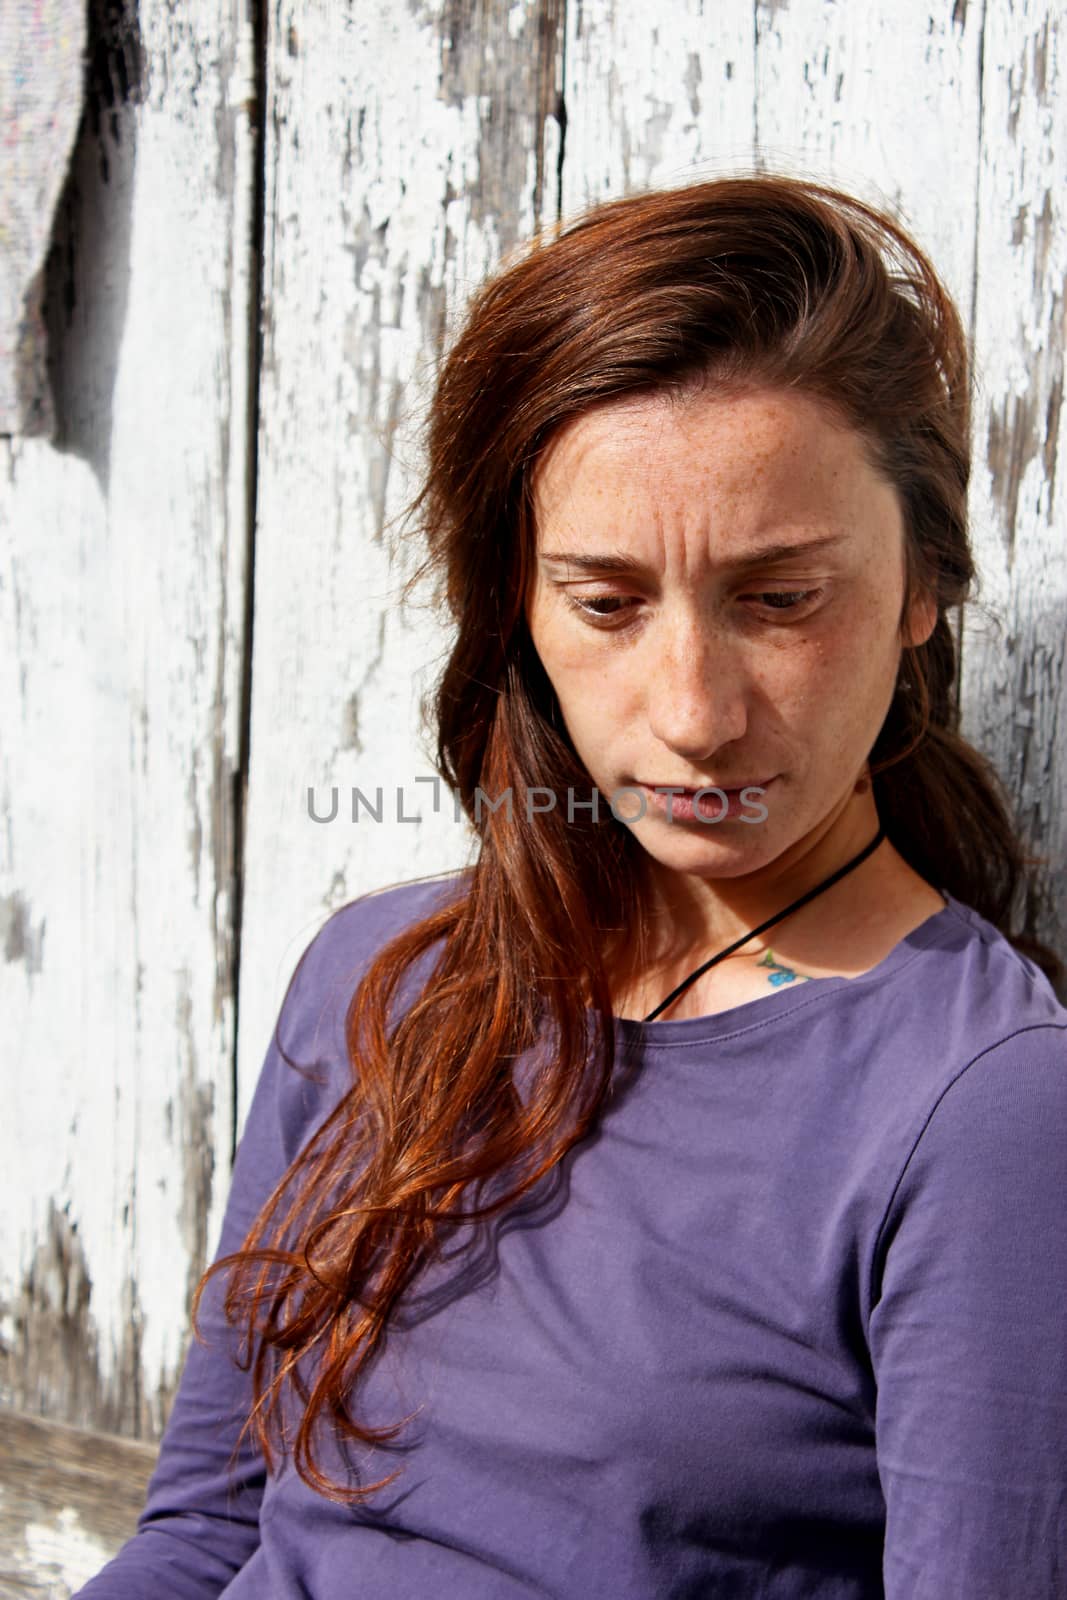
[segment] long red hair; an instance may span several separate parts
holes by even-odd
[[[434,700],[440,773],[461,797],[481,844],[463,893],[389,943],[369,965],[346,1015],[352,1086],[273,1194],[239,1252],[211,1269],[227,1272],[226,1314],[244,1329],[256,1400],[248,1425],[271,1465],[288,1389],[298,1397],[300,1422],[291,1442],[299,1474],[324,1496],[357,1502],[393,1479],[359,1487],[334,1482],[321,1467],[321,1425],[369,1445],[395,1436],[358,1420],[359,1383],[402,1296],[454,1229],[512,1206],[591,1129],[612,1087],[615,1048],[608,977],[623,928],[641,960],[643,885],[640,850],[627,827],[605,814],[527,813],[527,787],[591,793],[525,626],[523,606],[534,550],[532,479],[543,450],[566,421],[612,398],[753,383],[794,388],[821,400],[858,432],[901,498],[906,536],[907,604],[919,585],[937,599],[938,623],[926,644],[904,650],[896,695],[870,756],[877,808],[891,842],[921,875],[982,913],[1054,977],[1060,970],[1056,955],[1009,924],[1029,866],[994,771],[957,732],[955,643],[949,613],[967,597],[974,571],[966,527],[970,444],[968,353],[959,315],[925,256],[888,215],[821,184],[764,173],[618,198],[538,237],[478,292],[438,373],[428,421],[426,476],[408,512],[423,536],[457,635]],[[415,1005],[397,1006],[404,974],[431,951],[434,968]],[[511,1074],[515,1058],[546,1038],[529,1091],[520,1099]],[[476,804],[477,791],[496,798],[511,788],[511,813]]]

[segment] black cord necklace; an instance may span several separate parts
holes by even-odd
[[[783,910],[770,918],[700,965],[685,978],[642,1020],[647,1023],[654,1020],[704,973],[748,942],[827,889],[861,864],[877,847],[885,837],[885,830],[880,823],[877,833],[870,843],[852,859],[815,887],[807,892]]]

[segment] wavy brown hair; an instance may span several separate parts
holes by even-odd
[[[924,645],[904,649],[896,693],[869,759],[878,811],[892,844],[918,873],[983,914],[1055,978],[1061,969],[1054,953],[1009,926],[1029,865],[993,769],[957,732],[954,614],[975,576],[967,532],[971,378],[960,316],[925,256],[891,216],[818,183],[761,173],[615,199],[539,236],[478,292],[439,370],[428,416],[426,476],[408,511],[423,536],[457,635],[434,700],[439,772],[459,794],[479,836],[479,854],[461,892],[377,953],[352,998],[345,1024],[352,1086],[279,1184],[239,1251],[211,1269],[228,1271],[226,1314],[242,1328],[255,1401],[248,1423],[269,1465],[282,1439],[307,1483],[334,1499],[357,1502],[397,1476],[359,1487],[333,1480],[322,1468],[322,1425],[346,1442],[386,1443],[404,1426],[376,1430],[358,1419],[359,1383],[405,1296],[451,1235],[513,1206],[591,1129],[614,1084],[615,1038],[608,976],[623,928],[643,946],[641,851],[627,827],[611,819],[566,821],[558,810],[528,816],[527,788],[590,790],[527,632],[523,608],[534,552],[533,482],[539,459],[565,422],[606,401],[653,393],[681,404],[697,392],[775,385],[817,398],[857,432],[900,497],[906,534],[906,585],[901,621],[920,588],[937,599],[937,625]],[[401,1004],[404,976],[424,957],[433,968],[414,1004]],[[520,1098],[511,1067],[540,1041],[531,1086]],[[297,1400],[299,1421],[290,1438],[283,1430],[284,1402]],[[513,791],[511,816],[477,800]]]

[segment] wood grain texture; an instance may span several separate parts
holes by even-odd
[[[65,1600],[108,1560],[133,1532],[156,1455],[155,1447],[97,1432],[78,1430],[38,1418],[0,1411],[0,1595],[9,1600]]]
[[[420,736],[419,702],[446,638],[428,613],[397,608],[399,578],[409,560],[391,520],[413,491],[418,462],[418,421],[436,357],[465,298],[512,245],[555,211],[562,20],[554,2],[394,6],[390,0],[369,0],[364,6],[276,4],[271,13],[268,55],[266,298],[259,462],[250,785],[241,984],[241,1106],[247,1105],[287,979],[305,942],[331,908],[370,889],[466,861],[470,837],[446,798],[435,816],[431,789],[414,781],[433,772]],[[352,788],[383,793],[382,821],[352,820]],[[311,789],[317,816],[330,816],[332,790],[340,797],[333,822],[312,821],[306,799]]]
[[[247,250],[234,252],[237,114],[228,99],[239,21],[227,5],[146,3],[138,8],[93,4],[88,98],[49,272],[50,348],[58,425],[54,446],[34,439],[0,444],[0,696],[4,709],[0,770],[0,1003],[8,1046],[0,1190],[0,1400],[40,1414],[131,1435],[159,1432],[185,1345],[190,1297],[218,1220],[232,1138],[234,805],[245,578]]]
[[[563,209],[566,216],[597,201],[645,187],[676,185],[752,162],[756,151],[754,26],[751,0],[727,0],[709,9],[702,0],[674,0],[652,8],[640,0],[580,1],[567,9],[566,85],[567,137],[563,174]]]
[[[1067,132],[1064,17],[1051,0],[1019,5],[1005,1],[986,10],[982,113],[982,154],[977,210],[975,341],[979,359],[975,423],[974,521],[980,568],[982,609],[970,617],[963,639],[964,731],[993,757],[1009,788],[1032,848],[1048,858],[1028,913],[1030,921],[1061,953],[1067,953],[1067,488],[1067,446],[1063,408],[1067,291]]]
[[[762,161],[768,166],[811,172],[894,212],[930,255],[968,323],[971,313],[974,267],[974,210],[977,187],[980,102],[981,18],[977,6],[945,4],[930,7],[918,0],[869,8],[860,20],[854,10],[815,0],[793,0],[788,6],[756,0],[757,137]]]

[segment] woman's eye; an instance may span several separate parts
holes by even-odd
[[[566,597],[568,605],[587,621],[595,624],[620,626],[633,621],[642,601],[637,597],[622,595],[578,595],[567,592]],[[817,601],[824,593],[822,586],[809,589],[789,591],[766,591],[742,595],[741,600],[756,602],[765,612],[786,613],[802,610]]]
[[[803,605],[818,598],[822,593],[821,587],[802,591],[771,591],[743,597],[755,599],[772,610],[787,611],[798,608]]]
[[[608,621],[623,615],[638,603],[634,598],[626,596],[581,596],[567,594],[568,603],[582,615],[591,619]]]

